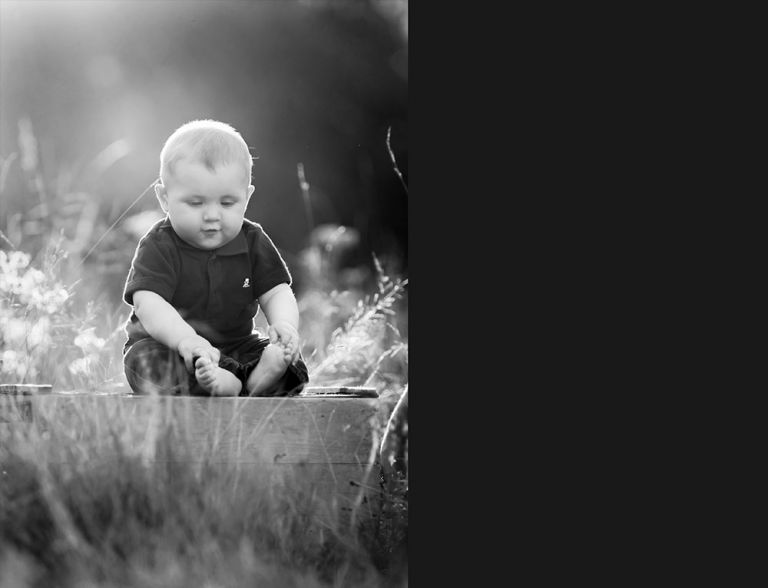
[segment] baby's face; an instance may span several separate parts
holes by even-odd
[[[243,167],[233,164],[217,167],[215,171],[210,171],[202,164],[181,159],[176,165],[167,186],[160,185],[156,186],[157,196],[163,208],[168,214],[172,227],[184,241],[197,248],[208,250],[219,248],[233,239],[241,229],[247,204],[254,187],[248,184]]]

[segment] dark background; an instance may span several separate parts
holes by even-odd
[[[254,156],[253,182],[256,188],[246,216],[263,224],[293,267],[299,252],[309,243],[311,226],[305,210],[296,169],[302,162],[310,189],[314,226],[337,223],[356,229],[361,239],[347,263],[370,263],[371,252],[397,263],[400,274],[408,273],[407,194],[395,172],[387,147],[387,130],[391,128],[391,147],[406,184],[408,180],[408,70],[407,1],[176,1],[1,1],[0,6],[0,158],[19,152],[19,122],[28,119],[37,141],[39,173],[43,176],[49,203],[66,192],[93,202],[94,227],[86,245],[90,247],[158,175],[159,153],[165,138],[182,123],[195,118],[214,118],[230,123],[242,133]],[[0,229],[11,235],[13,214],[31,214],[31,171],[22,169],[19,158],[8,166],[0,209]],[[109,251],[130,261],[133,250],[127,243],[106,240],[93,256]],[[146,194],[130,211],[160,210],[152,193]],[[21,249],[34,231],[23,230]],[[113,278],[123,286],[120,267]]]

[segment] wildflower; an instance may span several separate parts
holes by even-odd
[[[8,349],[2,352],[0,356],[0,360],[2,363],[3,367],[7,369],[8,367],[13,365],[16,361],[17,353],[13,350]]]
[[[14,317],[10,317],[6,319],[3,331],[3,335],[6,345],[13,347],[20,347],[23,343],[29,326],[26,321]]]
[[[63,304],[69,297],[69,293],[57,283],[51,288],[47,287],[43,288],[37,288],[29,292],[22,300],[37,309],[52,314],[60,310]]]
[[[69,370],[72,375],[87,375],[89,372],[91,360],[87,356],[82,358],[78,358],[71,362],[68,367]]]
[[[47,316],[42,316],[32,327],[29,332],[27,339],[28,347],[40,347],[45,348],[49,346],[51,342],[50,331],[51,327],[50,320]]]
[[[0,369],[2,373],[19,379],[23,379],[28,370],[26,365],[22,360],[22,356],[15,351],[10,349],[5,349],[0,356]]]
[[[86,354],[100,351],[104,346],[106,342],[104,339],[100,338],[95,335],[95,327],[90,327],[86,329],[74,339],[74,344],[82,350]]]
[[[9,273],[16,274],[19,269],[23,269],[29,265],[31,259],[30,255],[20,251],[14,251],[7,253],[3,250],[0,250],[0,269],[3,274]]]
[[[24,274],[18,284],[18,292],[23,302],[31,301],[35,296],[39,294],[39,290],[43,289],[46,278],[45,274],[40,270],[33,268],[29,268]]]

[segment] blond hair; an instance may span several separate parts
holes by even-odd
[[[176,163],[185,159],[203,164],[209,171],[215,171],[217,166],[235,163],[242,165],[247,175],[247,183],[251,184],[252,158],[247,145],[240,133],[229,124],[209,119],[202,119],[188,122],[176,129],[167,139],[160,153],[160,180],[166,185]]]

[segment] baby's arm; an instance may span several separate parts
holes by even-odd
[[[157,293],[146,290],[137,290],[133,295],[134,310],[148,334],[156,340],[173,349],[177,350],[182,357],[189,372],[193,370],[193,356],[199,356],[207,357],[213,364],[218,364],[221,353],[205,339],[199,336],[195,331],[179,314],[176,309]]]
[[[269,324],[268,332],[271,343],[279,344],[283,349],[287,360],[291,363],[298,357],[299,349],[299,337],[298,333],[299,319],[299,312],[295,297],[289,284],[283,283],[272,288],[259,297],[259,303]]]

